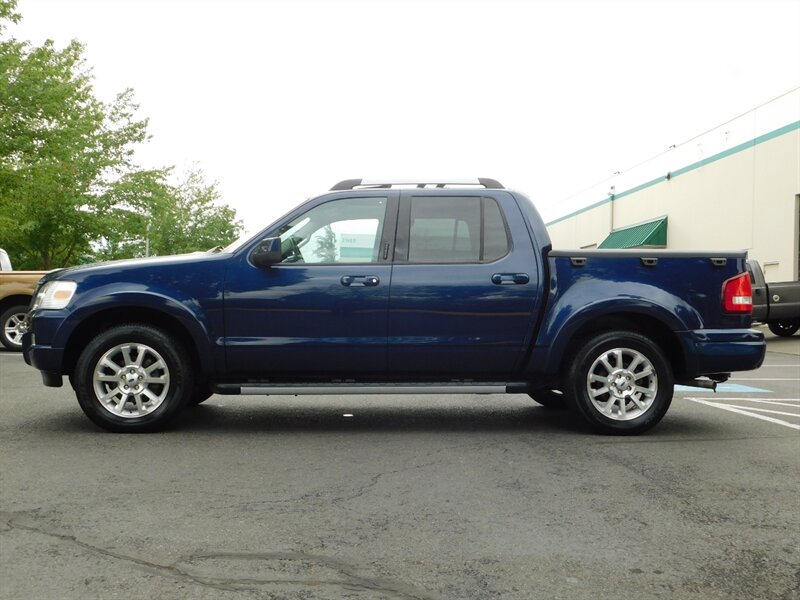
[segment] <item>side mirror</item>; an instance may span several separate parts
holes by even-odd
[[[281,242],[280,238],[265,238],[258,244],[252,252],[250,258],[253,264],[261,268],[268,267],[274,264],[280,263],[282,259],[281,246]]]

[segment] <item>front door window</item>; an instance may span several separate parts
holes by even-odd
[[[283,263],[337,264],[374,263],[379,261],[380,237],[386,210],[387,199],[383,197],[363,197],[336,200],[322,204],[312,209],[285,225],[280,233]]]

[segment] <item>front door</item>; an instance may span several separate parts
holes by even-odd
[[[322,379],[360,377],[383,373],[386,368],[387,312],[392,270],[391,259],[397,208],[397,192],[383,191],[368,195],[324,197],[305,210],[300,209],[263,237],[281,237],[282,262],[265,268],[256,267],[249,260],[250,248],[238,255],[228,271],[225,294],[225,341],[228,371],[231,376],[240,378],[282,380],[318,378]]]

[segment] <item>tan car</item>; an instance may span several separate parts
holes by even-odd
[[[7,253],[0,248],[0,342],[11,351],[22,351],[22,335],[26,329],[25,318],[35,287],[46,271],[13,271]]]

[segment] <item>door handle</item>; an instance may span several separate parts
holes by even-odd
[[[495,284],[500,285],[527,284],[530,280],[529,275],[525,273],[496,273],[492,275],[491,281]]]
[[[380,281],[378,276],[359,276],[347,275],[341,277],[340,281],[343,286],[350,287],[373,287],[379,285]]]

